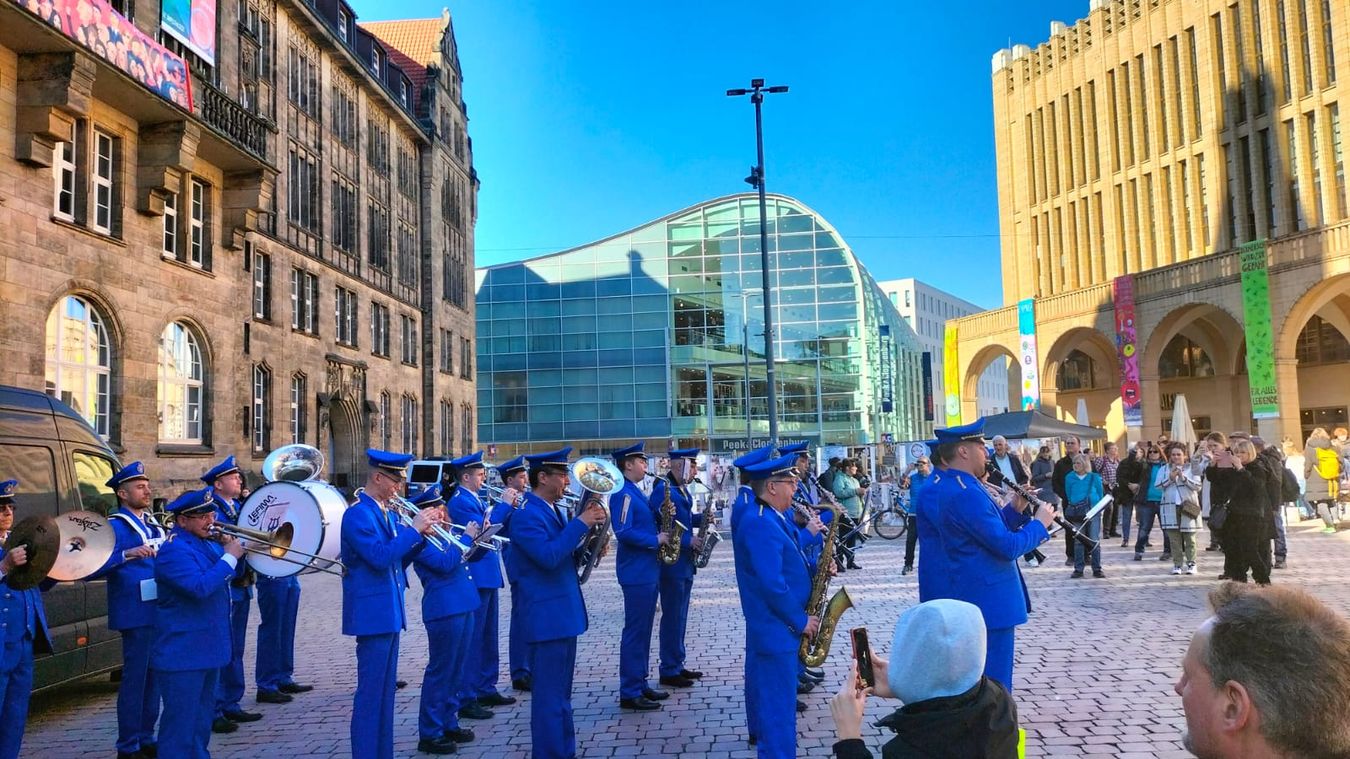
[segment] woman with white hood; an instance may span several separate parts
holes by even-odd
[[[962,601],[942,599],[922,603],[905,611],[898,620],[893,636],[890,661],[872,655],[875,688],[861,688],[855,663],[848,679],[830,704],[837,731],[833,752],[838,759],[870,759],[872,755],[860,735],[868,695],[899,699],[904,705],[876,723],[896,733],[882,748],[882,759],[945,759],[1016,759],[1021,739],[1015,702],[1003,686],[983,675],[986,652],[986,631],[982,614],[976,606]]]

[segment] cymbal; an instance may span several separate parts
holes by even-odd
[[[71,511],[60,514],[55,521],[60,534],[60,541],[55,562],[47,574],[50,579],[61,581],[81,580],[102,568],[112,554],[116,543],[115,535],[108,519],[94,512],[86,511]]]
[[[23,519],[13,528],[5,546],[6,554],[21,545],[27,546],[28,561],[17,567],[6,576],[6,582],[13,589],[24,590],[36,587],[45,579],[57,558],[60,535],[55,519],[48,515],[33,515]]]

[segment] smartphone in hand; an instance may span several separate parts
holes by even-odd
[[[861,687],[870,688],[875,686],[875,681],[872,663],[872,656],[868,639],[867,629],[863,627],[851,629],[851,636],[853,648],[853,655],[856,662]]]

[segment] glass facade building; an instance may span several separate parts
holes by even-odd
[[[497,446],[496,458],[574,444],[583,453],[609,450],[618,443],[644,439],[656,453],[673,444],[728,454],[764,443],[768,432],[758,197],[751,193],[715,199],[592,244],[540,258],[477,269],[478,439]],[[767,204],[780,442],[807,440],[814,445],[874,443],[922,438],[924,425],[921,349],[915,334],[837,233],[824,219],[796,200],[774,194]]]

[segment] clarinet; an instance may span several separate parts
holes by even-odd
[[[997,485],[1009,489],[1026,500],[1034,508],[1045,506],[1055,507],[1049,505],[1024,486],[1009,480],[997,467],[989,466],[987,471],[991,480],[997,479]],[[1058,513],[1053,513],[1053,522],[1074,539],[1082,543],[1091,550],[1096,547],[1097,543],[1082,533],[1073,525],[1062,518]]]

